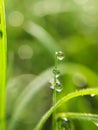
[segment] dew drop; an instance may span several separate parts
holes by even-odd
[[[61,92],[63,88],[62,84],[59,82],[57,82],[55,86],[55,88],[57,92]]]
[[[60,75],[60,71],[54,68],[53,71],[53,72],[57,79]]]
[[[54,82],[52,78],[49,82],[50,84],[50,88],[53,89],[54,89]]]
[[[67,130],[71,130],[71,126],[72,128],[70,120],[66,118],[63,118],[62,121],[62,128],[65,128]]]
[[[64,52],[60,51],[56,52],[57,59],[59,60],[63,60],[64,58]]]
[[[67,118],[63,118],[64,121],[67,122],[68,122],[68,119]]]

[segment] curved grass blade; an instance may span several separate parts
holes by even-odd
[[[72,99],[73,98],[80,96],[89,95],[93,93],[97,95],[98,95],[98,88],[95,88],[91,89],[86,89],[74,92],[71,93],[66,96],[65,96],[62,98],[52,107],[50,109],[42,118],[38,124],[35,128],[34,130],[41,130],[44,125],[46,121],[55,110],[63,104]]]
[[[5,16],[4,1],[5,0],[0,0],[0,129],[5,130],[5,92],[6,78],[6,31]]]
[[[16,123],[18,118],[28,103],[32,97],[34,97],[37,92],[39,92],[40,89],[48,82],[51,77],[52,73],[50,70],[48,70],[46,71],[41,74],[30,83],[22,93],[19,97],[18,100],[17,100],[15,105],[16,105],[15,109],[16,108],[12,118],[8,127],[7,130],[11,130],[15,129]],[[26,97],[27,98],[24,97],[25,95]],[[22,103],[21,101],[22,98]],[[18,105],[18,109],[17,107]]]
[[[74,119],[81,120],[94,122],[98,122],[98,114],[84,113],[76,113],[69,112],[65,113],[58,113],[56,118],[65,119],[63,118]]]
[[[51,68],[47,70],[42,73],[29,84],[23,91],[19,97],[16,102],[16,107],[15,107],[16,109],[14,111],[13,116],[8,127],[8,130],[13,130],[15,127],[16,122],[19,117],[24,109],[27,105],[31,98],[33,98],[35,94],[37,94],[45,85],[52,77],[52,72],[53,68]],[[89,81],[93,81],[93,83],[91,82],[92,84],[90,85],[95,85],[94,82],[94,81],[98,83],[98,79],[97,75],[87,68],[79,64],[69,63],[65,64],[59,66],[61,69],[61,74],[73,74],[74,72],[78,72],[78,71],[82,73],[87,74],[89,74],[89,77],[88,79]],[[85,75],[87,76],[88,76],[88,75]],[[18,109],[17,107],[18,105]]]
[[[53,38],[44,28],[37,24],[30,21],[28,22],[24,25],[24,30],[32,36],[33,36],[39,40],[40,42],[52,55],[54,58],[54,52],[58,50],[58,51],[62,49],[61,48]]]

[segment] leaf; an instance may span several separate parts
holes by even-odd
[[[4,1],[2,0],[0,0],[0,129],[5,130],[5,93],[6,79],[6,29],[5,20],[5,16]]]

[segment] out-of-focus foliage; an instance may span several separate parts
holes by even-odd
[[[47,70],[54,65],[54,57],[55,51],[60,50],[64,51],[65,57],[64,64],[69,63],[70,61],[70,65],[67,69],[63,70],[63,74],[60,79],[64,87],[63,93],[57,95],[58,100],[64,95],[70,92],[78,90],[84,88],[93,87],[98,85],[97,77],[98,69],[98,20],[98,0],[27,0],[5,0],[6,8],[7,31],[8,45],[8,74],[7,97],[7,130],[22,130],[20,129],[28,130],[32,130],[38,122],[44,113],[48,110],[51,105],[52,93],[50,89],[49,90],[48,79],[52,79],[52,70]],[[68,103],[63,105],[58,111],[73,112],[88,112],[97,113],[98,106],[97,102],[98,100],[97,96],[93,97],[87,96],[82,97],[74,99]],[[90,129],[92,130],[96,130],[98,129],[93,123],[89,122],[80,121],[74,120],[75,129],[84,130]],[[51,123],[51,119],[50,118],[46,126],[48,130]],[[20,115],[19,112],[23,106],[21,105],[25,106]],[[24,105],[28,98],[29,99],[28,104]],[[31,95],[27,94],[30,93]]]

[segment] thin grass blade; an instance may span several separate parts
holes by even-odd
[[[5,130],[5,93],[6,79],[6,31],[5,16],[5,11],[4,4],[4,0],[0,0],[0,129]]]

